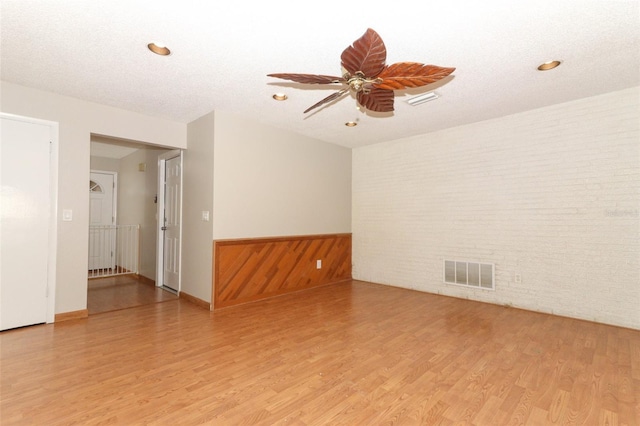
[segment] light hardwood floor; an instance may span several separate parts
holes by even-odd
[[[0,333],[1,425],[132,425],[143,424],[176,425],[206,424],[223,425],[430,425],[434,424],[501,425],[513,424],[638,425],[640,421],[640,331],[360,282],[351,281],[210,312],[180,299],[102,314],[56,324],[36,326]]]
[[[150,283],[133,275],[122,275],[110,277],[90,279],[88,283],[87,306],[89,315],[134,307],[149,304],[167,301],[177,299],[177,296]]]

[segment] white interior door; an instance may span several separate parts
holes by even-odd
[[[115,174],[111,172],[105,172],[91,171],[90,176],[89,190],[90,192],[90,218],[89,241],[89,270],[111,269],[115,269],[115,246],[116,240],[114,200],[115,188]]]
[[[51,127],[47,125],[7,118],[3,116],[1,122],[0,167],[1,205],[0,236],[0,330],[47,322],[48,294],[48,281],[51,204],[50,197],[50,161]]]
[[[182,186],[181,155],[164,160],[164,212],[162,220],[163,225],[161,228],[163,245],[162,249],[163,253],[163,272],[162,285],[179,292],[181,233],[181,190]]]

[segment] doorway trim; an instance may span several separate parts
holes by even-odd
[[[163,225],[163,214],[165,207],[165,195],[164,186],[166,177],[165,174],[165,162],[176,157],[180,157],[180,198],[179,202],[180,216],[179,228],[180,232],[179,244],[180,248],[180,254],[178,258],[179,271],[177,292],[180,293],[181,289],[182,275],[182,251],[183,229],[183,196],[184,174],[183,167],[184,163],[183,150],[179,149],[175,149],[162,154],[158,158],[158,176],[157,197],[156,228],[157,232],[156,269],[156,287],[164,287],[164,248],[163,233],[161,228]]]
[[[13,120],[42,125],[48,126],[50,130],[49,183],[49,199],[50,205],[48,231],[47,288],[47,296],[46,323],[54,323],[55,319],[56,274],[57,272],[57,246],[58,202],[58,181],[59,171],[58,167],[59,159],[59,123],[51,121],[0,112],[0,117]]]

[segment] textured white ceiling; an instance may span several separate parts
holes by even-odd
[[[225,110],[328,142],[353,147],[420,134],[630,87],[640,85],[640,2],[634,1],[599,0],[535,1],[464,1],[395,3],[324,1],[316,4],[297,1],[245,2],[166,1],[0,0],[1,80],[186,123],[214,110]],[[290,72],[340,75],[340,53],[370,27],[378,32],[387,46],[387,63],[410,61],[458,68],[446,82],[404,92],[396,92],[395,114],[378,118],[356,110],[354,97],[347,97],[305,116],[302,111],[332,92],[330,86],[305,86],[265,76],[270,73]],[[404,101],[412,95],[435,89],[441,99],[410,108]],[[145,46],[152,41],[163,42],[172,49],[172,56],[162,58],[149,52]],[[537,65],[552,58],[564,61],[558,69],[547,72],[536,71]],[[287,92],[290,100],[278,103],[270,97],[277,91]],[[358,127],[346,128],[344,122],[358,119]]]

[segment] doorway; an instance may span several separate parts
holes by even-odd
[[[114,177],[115,190],[114,195],[113,226],[116,230],[116,253],[121,252],[123,256],[116,254],[116,272],[109,277],[93,278],[89,275],[88,284],[87,308],[90,315],[103,312],[176,298],[176,291],[166,291],[158,285],[157,243],[160,217],[158,189],[159,175],[159,157],[174,150],[147,144],[111,138],[105,136],[91,135],[91,172],[111,173]],[[135,227],[133,240],[138,254],[137,266],[122,266],[130,263],[122,259],[124,255],[133,251],[120,250],[130,227]],[[96,215],[106,218],[108,208],[101,202],[95,201],[100,197],[96,194],[92,201],[90,217],[99,210],[104,211]],[[106,176],[92,176],[91,180],[98,184],[98,179]]]

